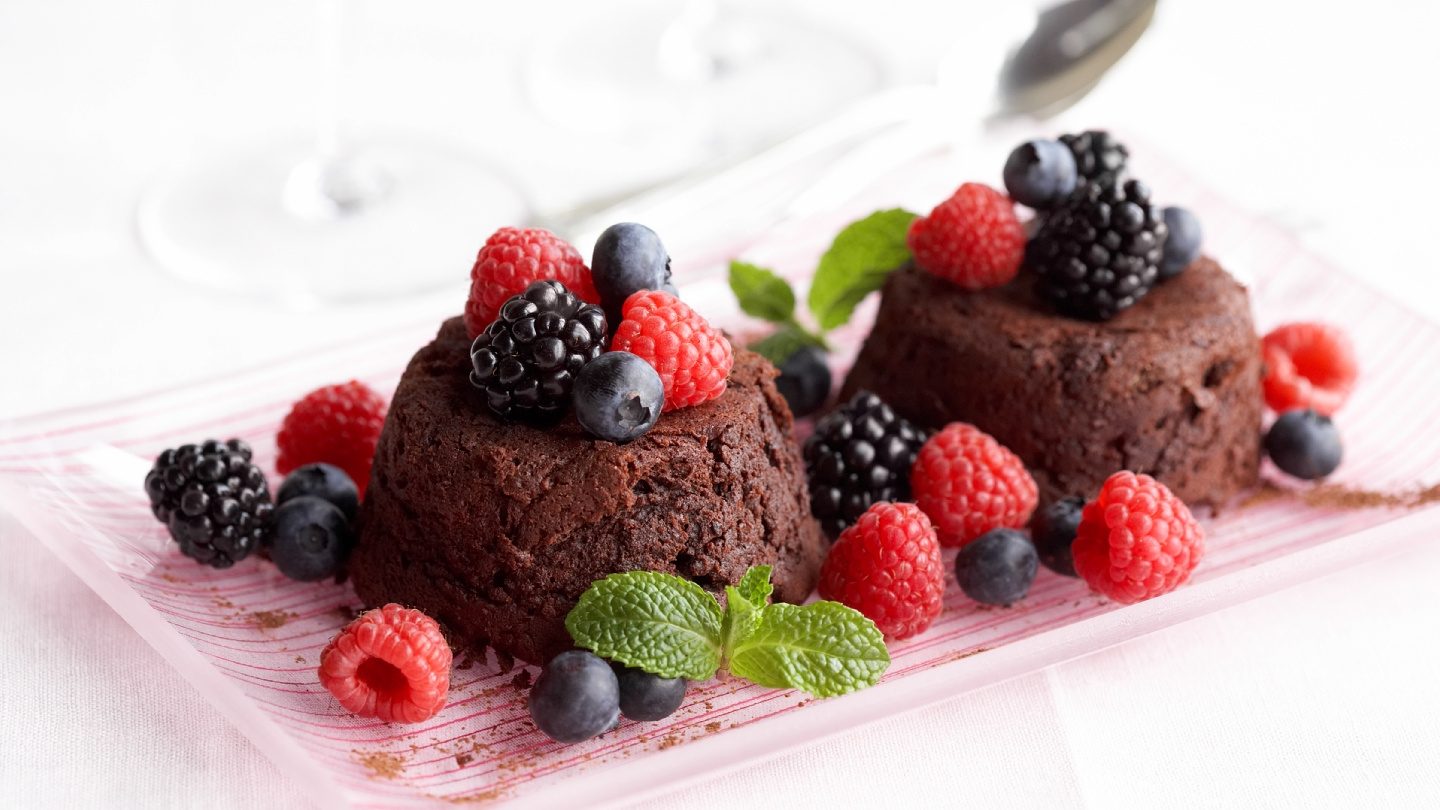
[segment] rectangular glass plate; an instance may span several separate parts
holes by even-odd
[[[318,385],[355,377],[389,392],[411,353],[434,334],[435,322],[402,325],[279,365],[132,399],[42,415],[11,424],[0,441],[0,500],[264,752],[326,807],[412,807],[447,801],[501,802],[515,806],[607,805],[675,787],[876,720],[1077,656],[1344,566],[1430,532],[1440,523],[1438,510],[1341,510],[1310,507],[1293,498],[1260,499],[1207,520],[1209,551],[1190,584],[1170,595],[1123,609],[1089,593],[1081,582],[1042,571],[1026,601],[1010,609],[981,608],[950,588],[944,613],[926,634],[891,646],[894,663],[880,686],[830,701],[723,680],[694,686],[682,710],[659,724],[629,724],[586,744],[561,747],[536,732],[525,711],[520,666],[508,668],[492,657],[459,655],[449,706],[429,722],[402,728],[348,715],[316,681],[317,654],[358,605],[348,585],[291,583],[258,558],[218,572],[183,559],[149,511],[141,483],[151,458],[165,447],[210,436],[246,438],[273,477],[275,428],[295,397]],[[1431,388],[1440,375],[1440,328],[1309,254],[1281,229],[1239,212],[1174,168],[1151,159],[1142,172],[1170,200],[1186,201],[1207,227],[1207,249],[1251,285],[1261,328],[1294,319],[1327,319],[1344,325],[1356,341],[1365,375],[1339,420],[1348,455],[1335,481],[1396,492],[1440,479],[1440,401]],[[920,208],[948,193],[961,173],[952,153],[931,149],[825,215],[788,221],[753,243],[710,248],[711,255],[743,255],[774,266],[800,283],[832,235],[853,214],[903,201]],[[699,310],[743,335],[757,326],[740,317],[717,275],[677,262],[680,277],[699,278],[684,293]],[[838,336],[837,371],[852,358],[875,307],[872,300]],[[993,153],[978,165],[999,166]]]

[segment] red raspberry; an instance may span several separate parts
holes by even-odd
[[[1262,338],[1265,365],[1264,392],[1267,404],[1274,411],[1309,408],[1327,416],[1331,415],[1345,403],[1354,387],[1358,374],[1358,365],[1354,349],[1347,335],[1337,327],[1327,324],[1302,322],[1281,325]]]
[[[992,437],[969,424],[956,422],[950,424],[929,439],[919,452],[911,472],[911,484],[915,502],[934,522],[942,544],[947,547],[960,547],[996,528],[1024,528],[1039,501],[1037,485],[1019,458]]]
[[[600,299],[593,285],[590,272],[579,252],[567,242],[544,229],[504,227],[490,236],[480,250],[471,272],[472,283],[464,314],[465,325],[472,340],[498,317],[499,309],[509,298],[523,292],[534,280],[557,279],[579,298],[587,302],[598,304]]]
[[[665,292],[642,290],[631,295],[622,306],[623,318],[616,330],[610,346],[612,351],[626,351],[637,355],[656,368],[663,383],[665,395],[664,412],[691,406],[717,398],[724,393],[728,376],[734,364],[733,349],[728,339],[678,298]]]
[[[422,612],[391,603],[363,614],[341,631],[322,651],[318,671],[321,684],[334,695],[346,709],[358,715],[377,718],[385,722],[417,723],[430,718],[445,705],[449,688],[452,653],[437,623]]]
[[[305,464],[324,462],[340,467],[353,480],[362,498],[368,484],[372,460],[385,417],[386,407],[384,398],[364,384],[353,380],[347,383],[323,387],[309,393],[297,402],[283,421],[277,437],[278,450],[277,469],[283,475]]]
[[[1103,485],[1098,498],[1085,506],[1072,548],[1075,570],[1092,588],[1115,601],[1129,604],[1170,592],[1186,580],[1204,554],[1204,533],[1186,505],[1165,486],[1147,475],[1124,471],[1113,474]]]
[[[822,567],[818,593],[822,598],[843,603],[869,617],[888,638],[903,639],[923,632],[941,612],[944,587],[944,576],[939,543],[930,521],[923,512],[912,504],[880,502],[871,506],[856,523],[843,531],[831,549]]]
[[[1017,276],[1024,254],[1025,234],[1009,197],[983,184],[966,182],[949,198],[935,207],[929,215],[917,218],[908,229],[907,243],[919,267],[966,289],[975,290],[1004,285]]]

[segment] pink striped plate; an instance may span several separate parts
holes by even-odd
[[[276,367],[239,372],[214,382],[25,420],[0,437],[0,500],[277,763],[324,805],[336,807],[411,807],[447,801],[492,801],[524,806],[604,805],[629,800],[1046,665],[1052,664],[1348,564],[1440,526],[1435,509],[1347,511],[1310,508],[1284,498],[1257,503],[1209,521],[1210,550],[1191,584],[1168,596],[1123,609],[1090,595],[1080,582],[1042,571],[1028,599],[1012,609],[981,608],[952,591],[943,615],[927,633],[892,647],[894,664],[878,687],[844,698],[814,702],[802,694],[721,681],[697,685],[680,712],[660,724],[629,724],[586,744],[560,747],[539,736],[526,716],[520,667],[507,670],[492,658],[460,659],[448,708],[427,723],[401,728],[350,716],[316,683],[316,655],[358,604],[347,586],[290,583],[257,559],[218,573],[182,558],[148,511],[141,483],[150,459],[164,447],[207,436],[247,438],[267,469],[274,466],[273,434],[290,401],[313,386],[353,376],[390,391],[410,353],[434,332],[430,323],[405,326]],[[1306,253],[1282,231],[1233,210],[1178,172],[1151,163],[1146,175],[1172,199],[1189,201],[1207,223],[1209,250],[1252,282],[1262,326],[1299,318],[1324,318],[1346,325],[1359,348],[1365,372],[1362,386],[1340,417],[1349,455],[1337,479],[1374,489],[1401,489],[1440,478],[1440,403],[1432,382],[1440,377],[1440,328]],[[846,215],[865,208],[858,203],[835,215],[789,224],[764,241],[727,251],[771,262],[798,279]],[[701,310],[745,330],[718,284],[709,280],[686,290]],[[950,182],[928,180],[865,195],[873,203],[938,200]],[[925,171],[931,156],[892,176],[955,177],[953,168]],[[852,353],[872,304],[839,339]]]

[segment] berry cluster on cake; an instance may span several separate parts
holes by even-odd
[[[1247,291],[1201,249],[1200,221],[1185,208],[1157,206],[1150,188],[1130,174],[1128,149],[1106,132],[1092,131],[1017,146],[1002,171],[1007,192],[968,182],[924,217],[894,208],[847,226],[821,260],[802,314],[788,282],[764,268],[736,260],[730,278],[742,310],[778,328],[742,349],[679,297],[662,240],[643,224],[617,223],[598,237],[589,265],[572,245],[545,230],[502,227],[478,251],[465,308],[412,357],[390,401],[358,381],[322,387],[297,401],[276,436],[283,482],[274,497],[249,445],[237,439],[187,444],[160,454],[144,483],[153,514],[166,524],[181,554],[220,569],[258,552],[293,580],[348,579],[369,608],[321,649],[316,677],[348,711],[390,722],[420,723],[445,708],[455,648],[489,648],[544,667],[527,698],[534,726],[557,742],[582,742],[630,721],[658,721],[678,709],[691,682],[729,676],[826,698],[876,684],[890,663],[886,642],[924,634],[942,610],[949,566],[957,586],[977,604],[1007,607],[1025,599],[1042,565],[1119,604],[1155,598],[1184,584],[1205,555],[1205,534],[1191,506],[1221,507],[1256,481],[1263,452],[1283,471],[1306,481],[1329,476],[1341,461],[1340,438],[1328,416],[1343,405],[1358,377],[1354,353],[1342,330],[1316,323],[1289,324],[1258,337]],[[822,412],[832,395],[827,336],[878,289],[880,310],[835,403],[797,447],[793,416]],[[1266,404],[1278,417],[1263,431]]]

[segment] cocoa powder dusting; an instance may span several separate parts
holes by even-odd
[[[1310,507],[1352,511],[1378,508],[1399,509],[1413,509],[1440,503],[1440,484],[1399,491],[1386,492],[1360,489],[1338,484],[1321,484],[1302,489],[1289,489],[1281,487],[1269,481],[1265,481],[1240,504],[1241,510],[1281,500],[1297,500]]]
[[[372,778],[395,779],[402,775],[406,761],[403,756],[392,752],[378,751],[367,752],[355,751],[354,754],[358,762],[368,770]]]
[[[297,618],[297,614],[281,610],[254,611],[249,615],[256,626],[262,629],[275,629],[284,626],[291,618]]]

